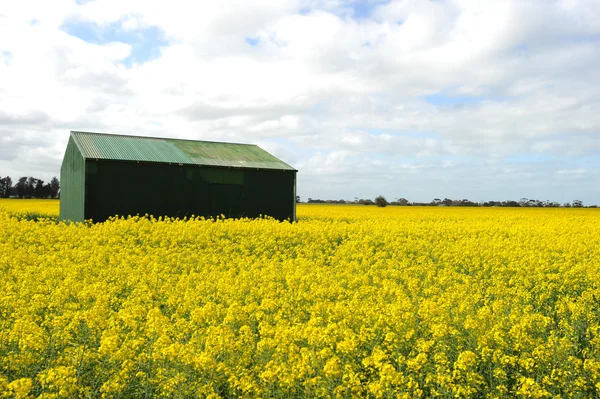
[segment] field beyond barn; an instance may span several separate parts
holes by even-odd
[[[58,216],[57,201],[0,200],[0,397],[197,397],[300,398],[329,397],[592,398],[600,393],[600,212],[594,209],[435,208],[299,205],[298,224],[271,220],[162,221],[134,218],[91,225],[58,223],[40,216]],[[37,222],[23,215],[35,213]]]

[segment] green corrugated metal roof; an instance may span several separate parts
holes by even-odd
[[[147,162],[188,164],[242,168],[272,169],[281,170],[296,170],[256,145],[231,143],[187,140],[119,135],[73,131],[71,135],[85,159],[98,159]]]

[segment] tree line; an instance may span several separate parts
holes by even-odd
[[[0,176],[0,198],[9,198],[13,197],[22,198],[35,198],[39,199],[52,198],[59,198],[60,194],[60,182],[55,176],[47,184],[44,180],[33,177],[21,177],[13,184],[13,180],[8,176],[4,177]]]
[[[596,208],[596,205],[585,206],[581,200],[575,200],[568,202],[562,204],[556,201],[522,198],[518,201],[513,200],[476,202],[468,199],[454,199],[446,198],[442,199],[438,198],[434,198],[431,202],[412,202],[404,198],[397,198],[393,201],[389,202],[382,196],[377,196],[374,200],[368,199],[360,199],[356,197],[352,200],[325,200],[308,198],[307,203],[338,204],[355,204],[385,206],[389,205],[402,206],[451,206],[474,207],[542,207],[547,208],[568,207],[581,208],[583,207]],[[297,202],[301,202],[299,197],[297,197]]]

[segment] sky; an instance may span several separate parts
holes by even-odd
[[[258,144],[298,170],[298,193],[302,199],[401,198],[425,203],[435,198],[468,199],[474,201],[535,199],[600,205],[600,0],[311,0],[195,1],[173,0],[0,0],[0,176],[32,176],[47,180],[58,175],[70,130]]]

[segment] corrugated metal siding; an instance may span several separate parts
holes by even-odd
[[[84,222],[84,201],[85,171],[84,160],[72,137],[70,138],[67,147],[61,168],[61,176],[60,180],[61,184],[60,197],[60,220],[69,220],[75,222]]]
[[[199,168],[195,165],[168,165],[153,163],[136,163],[112,161],[88,161],[86,184],[86,213],[85,218],[100,222],[116,214],[123,216],[148,213],[157,216],[167,216],[180,217],[195,215],[200,216],[214,216],[222,214],[229,217],[256,217],[260,215],[268,215],[281,220],[292,218],[294,213],[293,188],[295,172],[268,170],[244,169],[233,170],[216,167]]]
[[[229,167],[296,171],[293,168],[257,146],[253,145],[170,139],[115,135],[81,132],[70,132],[86,159],[95,159],[129,161],[168,163]]]

